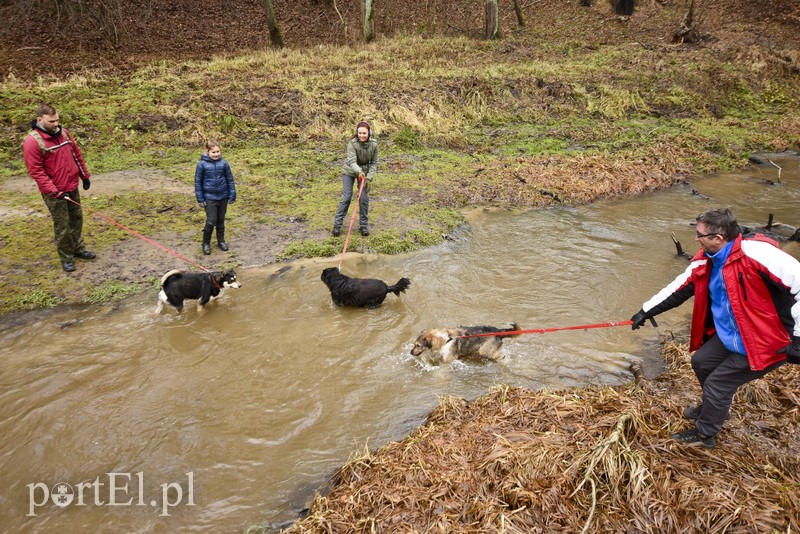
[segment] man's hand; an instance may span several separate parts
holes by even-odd
[[[198,204],[201,208],[205,208],[207,205],[206,201],[200,201],[202,202],[198,202]]]
[[[632,330],[636,330],[640,328],[647,321],[648,317],[646,313],[642,310],[641,310],[635,314],[631,317],[631,321],[633,321]]]
[[[792,335],[792,341],[786,348],[786,359],[788,363],[796,364],[800,364],[800,336]]]
[[[54,199],[61,200],[69,200],[69,196],[67,192],[58,191],[52,195]]]
[[[82,179],[82,186],[84,190],[88,190],[90,188],[91,184],[91,183],[90,179],[86,178],[88,179]]]

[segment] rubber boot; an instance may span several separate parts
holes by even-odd
[[[228,245],[226,244],[224,239],[225,237],[225,229],[218,227],[217,230],[217,236],[218,244],[219,248],[223,251],[228,251],[229,249]]]
[[[203,232],[203,237],[202,250],[204,255],[210,255],[210,243],[211,235],[213,231],[213,227],[205,226]]]

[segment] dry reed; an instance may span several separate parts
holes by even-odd
[[[317,495],[307,516],[285,531],[290,533],[399,532],[771,532],[797,532],[800,527],[800,463],[797,452],[800,441],[800,367],[787,365],[742,388],[736,396],[731,414],[714,450],[689,447],[669,439],[669,433],[688,427],[681,414],[685,405],[696,402],[700,391],[690,367],[687,346],[665,341],[663,351],[668,370],[653,380],[641,379],[622,386],[535,392],[501,385],[474,402],[452,397],[442,399],[423,425],[405,439],[352,459],[337,472],[326,495]]]

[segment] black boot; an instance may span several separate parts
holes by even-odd
[[[225,232],[224,228],[217,227],[217,234],[218,244],[219,248],[223,251],[228,251],[229,249],[228,245],[225,242]]]
[[[217,246],[219,246],[220,250],[225,251],[223,252],[228,252],[228,246],[225,242],[225,226],[217,226]]]
[[[213,226],[205,225],[203,232],[203,239],[202,250],[205,255],[210,255],[210,243],[211,235],[213,231]]]

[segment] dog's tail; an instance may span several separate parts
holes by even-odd
[[[397,297],[402,292],[403,292],[409,287],[411,283],[408,278],[401,278],[396,284],[388,287],[387,293],[390,292],[394,293]]]
[[[178,270],[172,270],[163,275],[161,279],[161,283],[162,287],[166,283],[168,279],[174,276],[181,276],[181,272]]]
[[[512,322],[509,328],[501,329],[498,330],[501,332],[511,332],[521,330],[517,323]],[[496,336],[501,338],[510,337],[516,337],[520,335],[521,334],[512,334],[508,335],[504,335]]]

